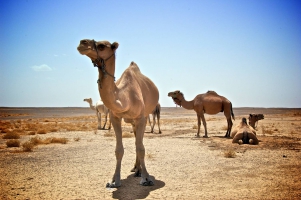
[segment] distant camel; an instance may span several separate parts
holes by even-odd
[[[260,142],[259,141],[256,136],[256,132],[251,126],[247,124],[247,122],[246,118],[242,118],[242,120],[234,129],[231,134],[232,139],[233,137],[232,143],[247,144],[252,144],[256,145]]]
[[[158,103],[155,108],[152,112],[151,115],[152,113],[153,119],[153,124],[151,124],[150,117],[148,116],[149,123],[151,127],[151,133],[153,133],[154,127],[156,123],[156,119],[155,119],[157,115],[158,125],[160,135],[162,133],[160,129],[160,114],[161,108],[160,103]]]
[[[258,121],[264,119],[264,115],[262,114],[249,114],[249,125],[250,125],[255,129],[257,127],[258,123]]]
[[[207,128],[204,113],[212,115],[216,114],[220,112],[224,112],[224,114],[227,119],[228,126],[227,131],[225,137],[230,137],[231,129],[233,124],[231,119],[231,115],[234,121],[235,120],[232,108],[232,103],[226,98],[217,94],[217,93],[213,91],[209,91],[206,93],[197,95],[192,101],[186,101],[183,94],[179,90],[175,90],[177,91],[167,93],[169,94],[167,95],[172,98],[177,105],[182,106],[186,109],[190,110],[193,109],[197,114],[198,124],[198,128],[197,137],[199,137],[201,121],[202,118],[202,120],[205,131],[205,135],[202,137],[208,137],[207,132]]]
[[[109,109],[103,104],[101,100],[100,100],[94,105],[93,106],[92,100],[91,98],[87,98],[83,100],[87,102],[88,102],[90,106],[90,107],[92,110],[96,110],[96,114],[98,119],[98,130],[104,130],[107,122],[107,118],[109,111]],[[105,122],[103,127],[101,127],[101,113],[104,113],[105,117]],[[110,120],[109,127],[108,129],[111,129],[111,122]]]

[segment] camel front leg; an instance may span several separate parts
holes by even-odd
[[[115,157],[116,155],[116,165],[115,172],[113,176],[112,181],[111,183],[107,183],[106,187],[111,188],[116,188],[121,186],[121,177],[120,173],[121,169],[121,164],[124,152],[124,149],[122,141],[122,135],[121,122],[121,118],[114,117],[110,116],[113,126],[115,132],[116,140]]]
[[[135,120],[136,136],[136,143],[135,141],[136,147],[136,153],[138,157],[139,164],[141,167],[141,174],[142,180],[141,178],[140,184],[144,186],[150,186],[154,185],[154,183],[152,179],[150,177],[147,171],[145,164],[145,149],[143,143],[143,138],[146,125],[146,119],[145,117],[141,117],[140,119]]]

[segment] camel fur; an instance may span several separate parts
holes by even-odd
[[[160,127],[160,117],[161,107],[160,103],[158,103],[155,108],[152,112],[151,115],[152,113],[153,121],[153,125],[151,122],[150,117],[148,117],[149,123],[151,127],[151,133],[153,133],[155,124],[156,124],[156,116],[157,118],[158,124],[159,134],[161,134],[162,133]]]
[[[110,117],[116,136],[116,145],[115,154],[117,162],[114,175],[111,182],[105,186],[111,188],[121,186],[121,177],[120,173],[121,169],[121,163],[124,153],[124,149],[122,139],[122,131],[121,122],[122,117],[126,123],[130,123],[132,124],[135,136],[136,152],[136,162],[135,164],[136,174],[141,174],[141,179],[140,184],[144,186],[154,185],[154,183],[146,169],[145,162],[145,148],[143,144],[143,138],[147,121],[147,118],[157,105],[159,98],[159,92],[156,86],[149,78],[142,74],[139,68],[135,62],[131,62],[129,66],[115,83],[115,52],[119,45],[117,42],[111,43],[107,41],[96,41],[88,39],[82,39],[77,49],[80,54],[88,56],[91,59],[94,66],[98,68],[98,88],[100,96],[104,104],[110,111]]]
[[[232,143],[247,144],[252,144],[257,145],[259,142],[258,138],[257,140],[256,131],[251,127],[253,126],[248,125],[247,122],[246,118],[242,118],[242,121],[235,127],[231,133],[231,138],[233,138]]]
[[[206,121],[204,115],[204,113],[212,115],[216,114],[220,112],[224,112],[224,114],[227,120],[228,128],[227,126],[227,131],[225,137],[229,137],[233,123],[232,124],[231,115],[233,120],[235,120],[235,119],[232,107],[232,103],[226,98],[217,94],[217,93],[213,91],[209,91],[206,93],[197,95],[194,99],[190,101],[186,101],[183,94],[179,90],[175,90],[177,91],[167,93],[169,94],[167,95],[172,98],[177,105],[181,106],[186,109],[190,110],[192,109],[197,113],[198,127],[198,131],[196,137],[200,137],[199,135],[200,131],[201,121],[202,120],[205,131],[205,135],[202,137],[208,137]]]
[[[98,130],[104,130],[107,122],[107,118],[109,113],[109,109],[103,104],[101,100],[97,101],[95,105],[93,105],[93,102],[91,98],[86,98],[82,101],[87,101],[85,102],[89,103],[91,109],[96,111],[96,115],[98,120]],[[101,127],[101,113],[104,113],[105,117],[105,122],[103,127]],[[111,122],[109,124],[109,128],[107,129],[111,129]]]
[[[260,120],[264,119],[264,115],[262,114],[249,114],[249,125],[251,125],[254,129],[257,128],[258,122]]]

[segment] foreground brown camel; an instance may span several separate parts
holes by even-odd
[[[197,114],[198,124],[198,128],[197,137],[199,137],[201,121],[202,120],[205,131],[205,135],[202,137],[208,137],[207,130],[206,122],[205,120],[204,113],[212,115],[216,114],[220,112],[224,112],[224,114],[227,119],[228,126],[227,131],[225,137],[229,137],[233,123],[232,124],[231,115],[234,121],[235,120],[232,108],[232,104],[229,100],[213,91],[209,91],[206,93],[197,95],[192,101],[186,101],[183,94],[179,90],[175,90],[177,91],[167,93],[169,94],[167,95],[172,98],[177,105],[182,106],[184,108],[189,110],[193,109]]]
[[[250,125],[255,129],[257,127],[258,123],[258,121],[264,119],[264,115],[262,114],[249,114],[249,125]]]
[[[152,112],[151,115],[152,113],[153,120],[153,124],[151,124],[150,117],[148,117],[149,123],[151,127],[151,133],[153,133],[155,124],[156,124],[156,118],[155,120],[156,116],[158,121],[159,134],[161,134],[162,133],[160,127],[160,116],[161,108],[160,103],[158,103],[155,108]]]
[[[116,136],[116,146],[115,153],[117,162],[115,172],[112,179],[112,182],[107,184],[106,186],[111,188],[121,186],[121,178],[120,174],[122,157],[124,153],[124,149],[122,139],[122,134],[121,121],[123,117],[126,123],[132,123],[136,141],[136,161],[135,165],[136,169],[136,174],[141,174],[142,179],[141,179],[140,184],[145,186],[154,185],[153,181],[147,171],[145,164],[145,148],[143,144],[143,140],[147,119],[149,115],[154,109],[158,102],[159,98],[159,93],[157,88],[153,82],[147,77],[142,74],[136,63],[131,62],[129,67],[126,69],[118,80],[114,83],[115,65],[115,52],[119,45],[117,42],[111,43],[107,41],[101,41],[97,42],[93,40],[86,39],[82,40],[77,48],[80,54],[88,56],[91,59],[94,66],[98,68],[99,77],[97,82],[100,96],[105,105],[110,109],[110,117]]]
[[[103,104],[101,100],[97,101],[95,105],[94,106],[91,98],[86,98],[82,101],[84,101],[88,102],[91,109],[96,111],[96,113],[98,121],[98,130],[104,130],[107,122],[107,117],[109,113],[109,109]],[[101,113],[104,113],[105,117],[105,122],[103,127],[101,127]],[[111,122],[109,124],[109,128],[107,129],[111,129]]]
[[[232,143],[247,144],[252,144],[256,145],[260,142],[259,141],[256,136],[256,132],[251,126],[247,124],[247,122],[246,118],[242,118],[242,121],[235,127],[231,133],[231,137],[233,138]]]

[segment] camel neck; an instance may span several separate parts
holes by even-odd
[[[90,106],[91,109],[94,110],[97,108],[92,104],[92,100],[91,102],[88,102]]]
[[[118,112],[122,112],[123,108],[122,104],[121,103],[118,99],[118,89],[114,81],[114,77],[104,74],[104,71],[100,68],[98,68],[99,75],[98,84],[99,93],[101,98],[103,102],[106,107],[112,110],[116,110]],[[114,76],[115,72],[115,54],[114,57],[106,61],[105,62],[106,67],[105,68],[106,72]]]
[[[181,99],[181,106],[186,109],[191,110],[194,108],[193,104],[194,106],[194,101],[193,100],[191,101],[186,101],[184,97]]]

